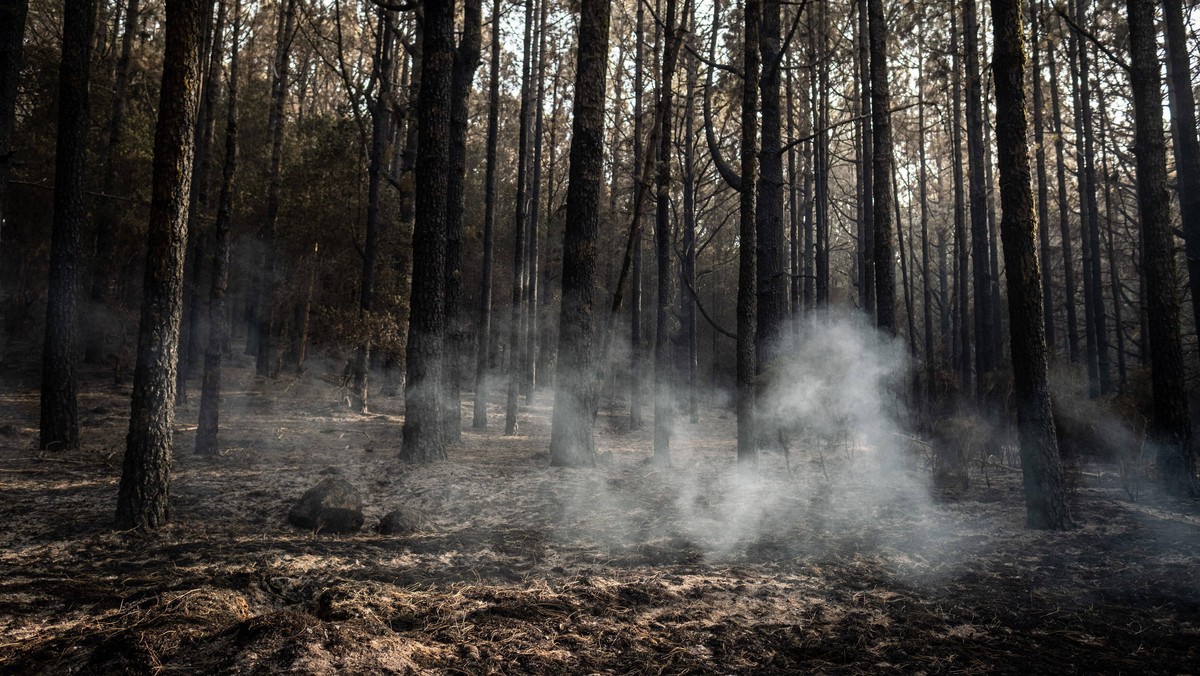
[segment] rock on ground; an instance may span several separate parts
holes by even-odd
[[[333,533],[341,533],[357,531],[363,525],[364,519],[361,495],[356,487],[344,479],[326,478],[305,493],[289,511],[288,520],[293,526]]]

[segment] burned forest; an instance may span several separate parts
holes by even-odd
[[[1188,0],[0,0],[0,672],[28,674],[359,674],[1194,673],[1200,664],[1200,3]]]

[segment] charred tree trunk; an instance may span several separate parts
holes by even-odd
[[[228,340],[228,325],[225,302],[229,274],[230,236],[238,151],[238,63],[241,28],[241,0],[235,0],[228,82],[228,98],[226,122],[225,153],[218,207],[212,238],[212,275],[209,305],[209,337],[205,353],[203,378],[195,450],[197,454],[213,456],[218,450],[221,374],[224,347]]]
[[[872,108],[872,82],[871,77],[869,11],[867,0],[859,0],[857,23],[858,29],[857,69],[861,119],[858,125],[859,174],[859,228],[857,261],[860,269],[858,277],[860,306],[872,320],[876,320],[876,298],[874,234],[874,142]]]
[[[782,81],[781,0],[762,0],[763,17],[759,48],[763,66],[760,78],[761,126],[760,173],[756,198],[758,287],[756,339],[757,367],[759,371],[777,357],[788,312],[788,280],[784,251],[783,190],[784,183],[783,164],[781,87]]]
[[[742,189],[740,194],[739,267],[737,303],[736,383],[737,443],[738,463],[743,472],[750,471],[757,465],[756,401],[756,327],[757,303],[756,220],[755,216],[758,148],[758,93],[759,49],[762,8],[762,0],[745,0],[743,12],[744,17],[743,76],[741,111],[741,167]],[[823,298],[827,302],[827,286]]]
[[[88,92],[96,10],[95,0],[65,0],[62,59],[59,74],[59,95],[50,272],[48,283],[46,321],[43,347],[39,450],[73,450],[79,449],[77,402],[78,387],[76,343],[77,323],[77,288],[85,214],[84,190],[89,112]]]
[[[642,245],[640,234],[633,241],[630,293],[630,430],[642,429],[642,379],[641,375],[642,347]],[[641,184],[645,161],[643,143],[643,115],[645,28],[644,5],[640,0],[637,4],[635,33],[636,47],[634,70],[634,133],[633,144],[634,164],[632,192],[637,195],[642,188]]]
[[[673,292],[672,250],[674,238],[670,212],[672,124],[674,118],[673,103],[673,78],[678,46],[676,35],[676,0],[667,0],[664,29],[664,54],[659,88],[660,98],[658,105],[659,147],[657,157],[655,240],[657,271],[656,322],[654,351],[655,365],[654,409],[655,413],[653,458],[655,463],[666,466],[670,465],[670,439],[674,421],[674,391],[673,325],[671,310]]]
[[[1157,447],[1157,463],[1167,490],[1175,495],[1193,497],[1200,493],[1195,474],[1195,462],[1185,384],[1176,283],[1173,237],[1171,231],[1167,190],[1166,155],[1161,114],[1162,99],[1154,0],[1127,0],[1131,62],[1130,79],[1133,94],[1138,197],[1147,293],[1150,341],[1152,356],[1151,376],[1154,404],[1151,438]]]
[[[893,195],[892,190],[892,141],[885,19],[881,0],[867,0],[870,47],[873,208],[872,229],[873,233],[877,327],[893,335],[897,333],[895,302],[895,280],[896,234],[894,229],[900,225],[892,222]]]
[[[1009,297],[1010,333],[1019,440],[1028,526],[1041,529],[1064,529],[1071,524],[1065,497],[1048,386],[1042,291],[1037,253],[1036,222],[1031,186],[1025,87],[1025,54],[1020,0],[992,0],[997,121],[996,129],[1002,211],[1001,226]]]
[[[588,467],[595,465],[595,447],[592,422],[598,394],[595,296],[599,221],[604,152],[604,113],[610,15],[610,2],[606,0],[582,0],[578,27],[577,58],[563,259],[562,300],[559,327],[559,348],[551,436],[551,462],[553,466]]]
[[[694,294],[684,289],[696,290],[696,213],[695,196],[696,186],[695,163],[695,98],[697,91],[698,69],[693,50],[689,49],[685,64],[687,79],[687,90],[685,104],[683,163],[683,260],[680,269],[682,280],[680,291],[682,329],[684,334],[685,367],[684,379],[687,392],[687,408],[690,422],[695,423],[699,422],[698,381],[697,376],[698,358],[696,302]],[[696,23],[694,3],[687,3],[691,9],[686,19],[693,31]]]
[[[527,239],[526,329],[525,334],[522,393],[527,404],[532,400],[534,390],[538,383],[537,356],[539,340],[538,293],[539,288],[540,240],[539,234],[540,224],[544,123],[544,107],[546,68],[546,46],[548,22],[548,0],[542,0],[540,4],[538,29],[537,68],[537,79],[534,109],[532,163],[530,194],[529,228]],[[614,163],[614,179],[617,174]]]
[[[462,310],[462,251],[464,184],[466,168],[466,137],[468,125],[468,105],[472,81],[481,56],[481,0],[465,0],[463,32],[454,56],[450,112],[449,161],[446,214],[447,234],[445,284],[445,307],[447,327],[444,372],[444,434],[446,443],[457,443],[461,437],[461,391],[468,330]]]
[[[485,179],[485,209],[483,239],[482,283],[480,292],[479,325],[476,342],[476,365],[472,428],[483,429],[487,427],[487,377],[492,329],[492,310],[497,157],[499,102],[499,71],[501,55],[499,26],[502,0],[493,0],[491,26],[491,53]]]
[[[154,146],[152,199],[149,224],[144,287],[130,421],[116,511],[116,526],[120,529],[155,529],[165,524],[169,517],[168,500],[172,454],[175,385],[182,309],[183,278],[187,236],[187,216],[195,127],[199,103],[204,13],[202,0],[168,0],[166,4],[166,33],[164,65]]]
[[[406,358],[405,411],[400,458],[407,462],[422,463],[446,459],[441,396],[445,323],[446,210],[448,192],[451,98],[454,55],[454,0],[425,0],[422,37],[422,68],[417,117],[418,137],[415,176],[415,215],[412,252],[413,259],[408,346]]]
[[[1200,327],[1200,140],[1197,135],[1196,105],[1192,82],[1193,67],[1189,54],[1181,0],[1162,0],[1166,36],[1168,88],[1171,114],[1173,148],[1176,170],[1176,188],[1180,205],[1181,222],[1184,235],[1189,285],[1195,324]]]

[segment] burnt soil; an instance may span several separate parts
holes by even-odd
[[[0,381],[0,671],[27,673],[481,673],[1082,672],[1193,673],[1200,669],[1200,504],[1161,497],[1148,485],[1133,501],[1112,466],[1090,466],[1076,472],[1071,501],[1077,527],[1061,534],[1025,530],[1019,473],[1002,459],[972,468],[971,488],[948,497],[925,488],[930,477],[918,451],[904,465],[882,470],[870,451],[793,439],[789,473],[781,454],[764,452],[756,480],[740,480],[734,462],[735,420],[728,410],[703,407],[699,423],[680,422],[670,469],[649,465],[653,418],[644,430],[629,431],[620,407],[602,409],[596,436],[606,463],[590,471],[550,468],[547,457],[550,395],[542,392],[522,412],[518,436],[503,436],[503,402],[494,400],[488,430],[471,430],[469,401],[464,400],[464,435],[446,463],[412,467],[398,461],[402,400],[376,395],[371,415],[346,410],[333,370],[262,380],[237,363],[228,368],[220,457],[205,460],[192,454],[198,394],[178,411],[170,525],[156,533],[116,532],[111,527],[128,413],[128,388],[111,385],[103,372],[86,372],[80,406],[84,443],[80,453],[37,454],[37,374],[7,374]],[[330,474],[347,479],[363,492],[367,527],[353,535],[299,531],[286,523],[287,508],[308,488]],[[382,515],[401,506],[423,516],[416,533],[378,536],[372,529]]]

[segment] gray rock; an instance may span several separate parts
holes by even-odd
[[[386,535],[406,535],[423,529],[426,524],[426,517],[420,512],[410,508],[399,508],[389,512],[382,517],[376,529],[378,533]]]
[[[332,533],[343,533],[357,531],[363,524],[364,520],[362,499],[358,489],[344,479],[326,478],[305,493],[289,511],[288,519],[291,524],[298,527]]]

